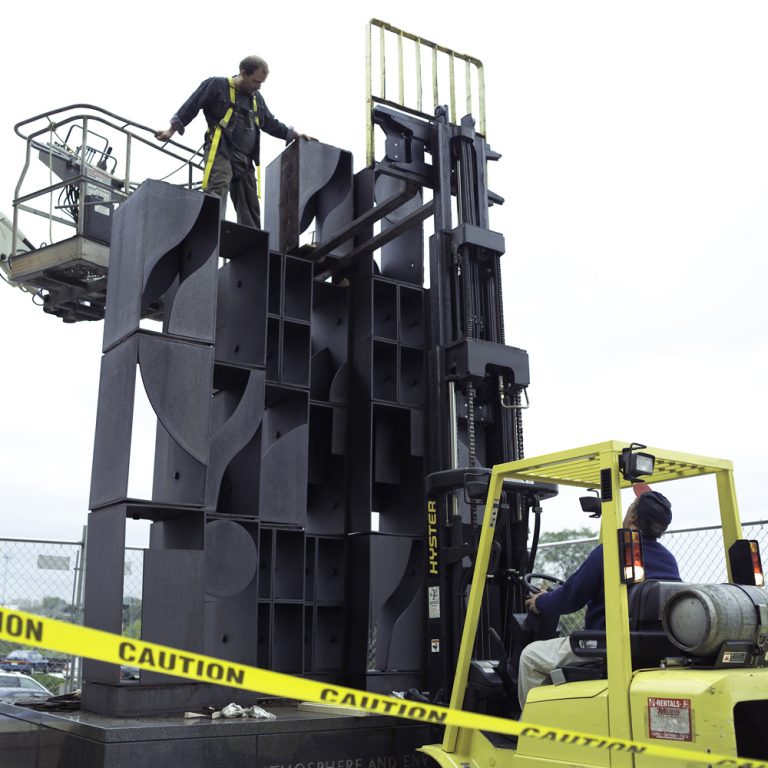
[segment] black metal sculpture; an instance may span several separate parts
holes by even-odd
[[[484,467],[522,456],[521,394],[529,382],[527,353],[504,344],[500,268],[504,237],[488,229],[488,205],[502,201],[487,189],[485,167],[495,157],[469,117],[453,125],[442,110],[431,119],[377,104],[372,116],[385,132],[385,157],[353,177],[350,153],[315,142],[294,142],[267,170],[266,233],[219,220],[216,200],[159,182],[147,182],[115,213],[91,497],[85,622],[101,629],[121,631],[122,551],[126,518],[151,519],[150,547],[145,556],[142,633],[145,639],[263,667],[387,691],[412,687],[434,693],[446,686],[458,645],[464,597],[480,515]],[[148,674],[125,684],[115,666],[86,664],[83,707],[113,714],[148,713],[227,703],[234,692]],[[537,489],[524,487],[505,494],[507,529],[485,620],[509,645],[510,615],[522,607],[529,508],[538,504]],[[150,499],[128,499],[131,419],[138,372],[157,419],[153,491]],[[424,220],[435,219],[429,243],[431,286],[424,289]],[[160,332],[146,331],[139,323],[147,315],[163,322]],[[315,241],[301,246],[300,234],[315,221]]]

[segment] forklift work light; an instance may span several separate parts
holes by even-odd
[[[619,468],[625,480],[632,482],[637,480],[641,477],[653,474],[655,462],[655,457],[647,453],[639,453],[635,451],[640,448],[644,448],[647,446],[637,443],[632,443],[629,448],[623,449],[619,457]]]
[[[619,543],[619,552],[621,575],[621,580],[625,585],[644,581],[644,566],[641,534],[638,530],[626,528],[618,529]]]
[[[734,583],[764,587],[765,583],[758,541],[742,539],[737,541],[729,548],[729,554],[732,576]]]

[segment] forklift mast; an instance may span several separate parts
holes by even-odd
[[[369,76],[369,102],[373,123],[385,132],[384,157],[374,163],[375,173],[402,186],[431,191],[435,231],[429,242],[429,327],[426,470],[427,582],[427,652],[428,686],[433,697],[447,696],[456,662],[490,466],[524,457],[522,411],[527,405],[528,353],[505,343],[501,264],[505,248],[503,236],[489,228],[489,207],[504,200],[488,188],[487,163],[501,159],[489,146],[484,135],[483,70],[480,60],[442,49],[420,38],[414,44],[442,51],[464,63],[468,93],[475,73],[478,84],[480,131],[472,114],[456,119],[454,90],[450,89],[450,106],[438,105],[431,116],[407,108],[402,99],[403,48],[399,48],[400,101],[372,95]],[[503,493],[500,543],[489,574],[489,589],[475,652],[477,658],[500,658],[496,637],[509,649],[512,615],[524,611],[523,575],[530,570],[527,545],[529,510],[539,508],[537,490],[551,496],[553,489],[521,486]],[[385,32],[408,38],[408,34],[373,20],[383,38]],[[439,90],[433,65],[433,94]],[[417,62],[416,81],[421,83],[421,73]]]

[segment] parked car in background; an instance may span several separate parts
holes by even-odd
[[[7,704],[12,704],[22,706],[27,702],[38,701],[44,701],[48,699],[48,695],[42,692],[38,692],[19,688],[4,688],[0,687],[0,703]]]
[[[121,667],[121,680],[140,680],[140,672],[139,668],[131,666],[123,665]]]
[[[39,651],[31,649],[18,649],[10,652],[6,657],[0,659],[0,670],[7,671],[16,671],[24,674],[43,673],[49,671],[49,660],[42,655]]]
[[[71,657],[48,657],[48,673],[62,673],[67,674],[71,664]]]
[[[19,701],[38,699],[46,699],[54,695],[50,691],[37,681],[30,677],[24,674],[16,672],[4,672],[0,674],[0,702],[7,703],[12,703]]]

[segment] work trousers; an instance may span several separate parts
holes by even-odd
[[[231,196],[237,216],[237,223],[260,229],[261,225],[257,183],[251,159],[230,146],[226,155],[220,146],[213,162],[205,192],[221,199],[220,218],[225,218],[227,193]],[[206,161],[209,148],[206,151]]]
[[[568,637],[550,639],[532,642],[523,649],[519,664],[518,691],[519,704],[522,710],[531,688],[542,685],[551,684],[550,673],[555,669],[568,664],[584,664],[584,659],[576,655],[571,649],[570,642]]]

